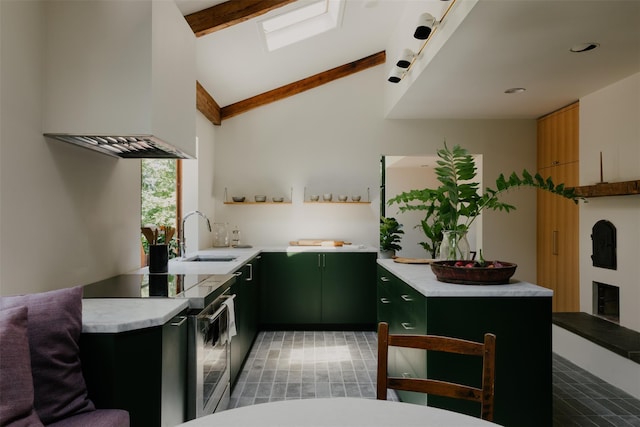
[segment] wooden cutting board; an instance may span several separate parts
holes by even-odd
[[[352,243],[339,240],[335,240],[313,239],[301,239],[297,241],[291,241],[289,245],[296,246],[333,246],[333,247],[346,245],[350,245]]]
[[[436,260],[432,259],[426,259],[412,258],[396,257],[392,260],[397,263],[414,264],[429,264]]]

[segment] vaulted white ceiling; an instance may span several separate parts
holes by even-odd
[[[197,42],[198,80],[222,107],[384,50],[388,53],[384,77],[380,82],[380,90],[385,92],[387,118],[534,118],[573,102],[583,96],[640,71],[640,0],[456,0],[405,79],[394,85],[385,79],[403,48],[418,51],[422,43],[412,38],[419,13],[428,11],[439,19],[453,0],[347,0],[341,28],[268,53],[258,28],[259,20],[299,6],[304,0],[298,1],[264,15],[199,38]],[[177,0],[178,6],[185,15],[222,2],[218,0]],[[601,47],[584,53],[573,53],[568,50],[577,43],[598,43]],[[524,87],[526,92],[508,95],[503,92],[511,87]]]

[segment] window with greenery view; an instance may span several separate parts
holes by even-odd
[[[177,227],[177,159],[142,159],[141,176],[141,226],[152,224],[158,226],[166,226]],[[177,243],[175,237],[169,244],[169,257],[175,257],[177,253]],[[148,242],[141,234],[141,241],[146,254],[148,252]],[[161,232],[160,239],[164,238]]]

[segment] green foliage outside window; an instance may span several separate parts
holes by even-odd
[[[176,228],[177,202],[176,192],[177,174],[177,159],[142,159],[141,176],[141,226],[152,224],[158,226],[170,226]],[[175,257],[177,253],[177,243],[174,237],[169,244],[169,257]],[[141,241],[146,253],[148,253],[148,242],[141,234]],[[160,233],[159,243],[164,243],[164,234]]]

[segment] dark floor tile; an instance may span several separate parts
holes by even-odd
[[[377,340],[375,332],[327,331],[271,331],[258,334],[232,394],[229,407],[233,408],[273,401],[306,398],[341,397],[348,396],[374,399],[376,395],[377,355]],[[553,354],[553,427],[588,427],[593,426],[640,427],[640,400],[605,382],[558,355]],[[343,348],[347,350],[351,360],[336,360]],[[397,394],[392,390],[388,390],[387,399],[398,401]]]

